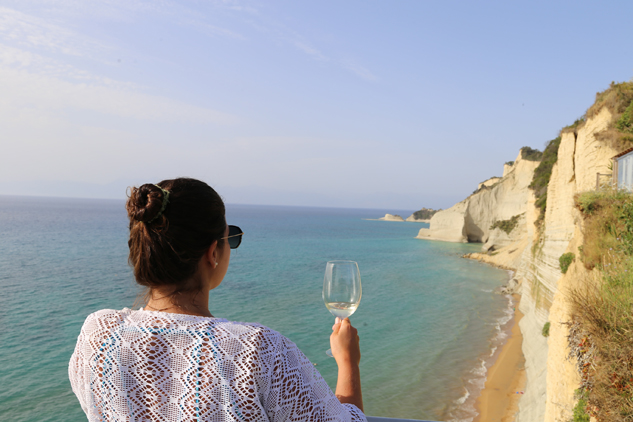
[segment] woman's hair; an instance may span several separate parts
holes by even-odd
[[[132,186],[126,206],[130,222],[129,262],[133,269],[136,282],[151,289],[161,287],[174,287],[169,297],[181,292],[198,292],[201,288],[201,281],[195,277],[200,259],[214,241],[221,239],[224,235],[226,227],[224,203],[215,190],[205,183],[198,180],[187,178],[169,179],[156,184],[145,184],[137,188]],[[225,242],[218,242],[218,247],[222,248]]]

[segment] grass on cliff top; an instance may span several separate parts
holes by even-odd
[[[536,200],[535,205],[540,209],[539,222],[544,218],[547,198],[547,188],[550,180],[553,167],[557,161],[558,155],[558,151],[561,140],[560,136],[548,142],[546,147],[542,154],[541,162],[535,170],[532,181],[529,187],[534,190]]]
[[[573,323],[578,324],[583,335],[581,344],[573,344],[570,335],[570,347],[580,350],[580,359],[583,353],[592,353],[591,357],[580,369],[590,413],[600,422],[614,422],[633,421],[633,194],[613,189],[582,193],[576,197],[576,205],[584,217],[584,243],[580,252],[580,257],[586,267],[593,269],[594,280],[571,292],[570,299]]]
[[[578,128],[584,125],[586,121],[586,115],[583,115],[574,121],[574,123],[563,128],[562,129],[560,133],[575,132],[576,132]]]
[[[614,117],[606,129],[595,135],[597,140],[607,143],[617,149],[624,149],[630,147],[633,142],[633,81],[617,83],[612,82],[607,90],[597,93],[595,103],[588,109],[586,114],[587,118],[592,117],[599,113],[603,107],[607,107]]]
[[[620,116],[633,100],[633,81],[629,82],[620,82],[622,83],[611,82],[609,88],[602,92],[596,93],[596,99],[593,105],[588,109],[586,115],[588,119],[598,114],[603,107],[607,107],[612,114]]]

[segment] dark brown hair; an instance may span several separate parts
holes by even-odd
[[[195,277],[200,259],[213,242],[222,238],[226,230],[225,209],[224,204],[217,192],[204,182],[188,178],[169,179],[156,184],[145,184],[137,188],[132,186],[126,206],[130,222],[129,263],[133,267],[135,279],[140,285],[152,288],[169,286],[174,288],[170,296],[182,292],[197,291],[201,289],[201,281]],[[165,196],[161,188],[169,192],[167,203],[162,212]],[[224,247],[224,242],[218,242],[218,247]]]

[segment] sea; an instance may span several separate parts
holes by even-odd
[[[240,226],[244,232],[242,246],[232,251],[229,270],[221,285],[210,293],[211,314],[231,320],[261,323],[282,333],[299,346],[334,390],[336,379],[336,362],[325,354],[334,317],[326,310],[321,296],[326,261],[341,259],[358,261],[363,291],[360,306],[350,320],[358,329],[361,345],[361,376],[365,410],[367,415],[440,421],[467,422],[475,417],[474,401],[482,387],[493,354],[508,333],[513,305],[511,297],[499,294],[497,289],[508,280],[508,272],[462,258],[464,254],[480,250],[480,245],[449,243],[414,239],[425,223],[373,221],[391,210],[244,205],[227,205],[227,223]],[[68,362],[85,317],[96,310],[133,307],[142,292],[135,284],[127,259],[128,223],[123,200],[111,200],[0,196],[0,397],[0,419],[8,421],[86,421],[68,380]]]

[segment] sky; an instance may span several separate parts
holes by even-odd
[[[502,173],[504,162],[514,160],[523,145],[540,149],[564,127],[582,115],[611,81],[628,81],[633,77],[633,56],[631,52],[633,1],[441,1],[413,0],[383,1],[197,0],[0,0],[0,194],[124,199],[127,187],[183,176],[199,178],[210,184],[230,203],[395,209],[446,208],[471,194],[479,182]]]

